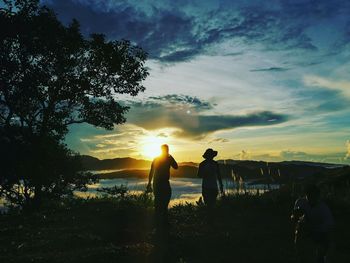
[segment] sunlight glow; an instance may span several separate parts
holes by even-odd
[[[162,144],[166,144],[168,140],[167,139],[167,138],[156,136],[151,135],[146,137],[145,138],[142,143],[141,148],[141,155],[142,155],[148,158],[155,158],[155,157],[160,155],[161,152],[160,147]]]

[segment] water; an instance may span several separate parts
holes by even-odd
[[[198,200],[201,195],[201,179],[193,178],[178,178],[170,180],[172,191],[172,197],[170,202],[170,206],[181,203],[188,202],[193,203]],[[76,192],[76,195],[80,197],[95,197],[100,194],[95,190],[103,187],[110,187],[123,185],[126,186],[131,193],[141,193],[145,191],[149,179],[127,178],[129,179],[116,178],[118,179],[103,179],[99,180],[99,183],[89,186],[87,192]]]
[[[172,195],[170,203],[170,207],[175,205],[188,202],[189,203],[194,203],[200,199],[202,190],[201,187],[202,179],[196,178],[175,178],[170,180],[172,191]],[[99,183],[88,186],[88,192],[75,192],[76,196],[85,198],[90,197],[96,197],[102,193],[97,192],[97,188],[118,186],[122,185],[127,186],[128,190],[132,193],[141,193],[145,191],[148,180],[147,178],[142,179],[136,178],[128,178],[126,179],[119,178],[115,179],[103,179],[99,180]],[[253,185],[249,185],[250,181],[246,181],[243,186],[247,191],[253,193],[257,191],[257,188],[261,192],[265,191],[268,189],[267,185],[261,184]],[[237,192],[236,189],[236,185],[230,180],[223,180],[223,183],[225,191],[231,193]],[[7,210],[4,204],[4,200],[0,199],[0,213],[5,213]],[[276,185],[270,185],[270,189],[275,189],[279,187]]]
[[[194,203],[200,199],[202,190],[201,187],[202,180],[198,178],[175,178],[170,180],[170,184],[172,189],[172,195],[170,203],[170,206],[185,202]],[[96,190],[97,188],[118,186],[123,185],[127,187],[131,193],[141,193],[145,191],[148,180],[146,179],[131,178],[125,179],[119,178],[117,179],[101,179],[98,184],[95,184],[88,187],[88,191],[84,193],[80,192],[77,192],[76,195],[82,197],[95,197],[99,194]],[[249,185],[249,182],[245,182],[244,186],[248,192],[256,192],[258,188],[260,192],[267,191],[267,185],[260,184],[258,185]],[[229,182],[224,180],[223,184],[226,192],[237,192],[235,186],[233,182]],[[270,185],[271,189],[275,189],[279,187],[275,185]],[[227,189],[228,185],[230,189]]]

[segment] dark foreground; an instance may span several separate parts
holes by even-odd
[[[219,202],[217,208],[210,210],[203,206],[186,205],[174,207],[170,211],[170,227],[168,232],[156,233],[153,227],[153,212],[151,200],[145,196],[119,199],[70,200],[53,205],[38,212],[4,215],[0,216],[0,262],[140,262],[286,262],[296,262],[293,247],[293,228],[289,220],[289,215],[293,200],[279,196],[255,197],[249,196],[231,197]],[[332,250],[332,262],[349,262],[350,256],[350,207],[333,207],[337,226],[334,237],[335,243]]]

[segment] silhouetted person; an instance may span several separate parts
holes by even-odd
[[[205,204],[211,207],[215,205],[218,192],[218,187],[217,180],[219,183],[220,191],[223,195],[223,186],[220,172],[218,163],[212,159],[217,155],[218,152],[213,150],[214,149],[208,148],[203,155],[204,161],[200,163],[197,176],[203,179],[202,182],[202,194]]]
[[[306,262],[310,262],[311,248],[310,232],[309,221],[308,217],[311,209],[310,205],[306,197],[306,193],[304,195],[297,199],[294,205],[293,211],[291,217],[292,220],[295,226],[295,231],[294,242],[298,260],[299,263]]]
[[[327,205],[320,200],[320,189],[315,185],[312,184],[307,186],[305,190],[306,198],[302,198],[297,200],[294,214],[300,214],[296,230],[296,246],[300,263],[301,262],[309,262],[311,261],[321,263],[325,263],[327,254],[328,253],[331,241],[331,232],[334,226],[334,220],[331,212]],[[316,261],[307,257],[311,254],[313,258],[316,252]],[[297,207],[300,211],[297,213]]]
[[[154,200],[156,223],[158,227],[160,224],[163,226],[168,223],[167,218],[168,206],[171,196],[171,189],[169,181],[170,175],[170,167],[177,169],[178,165],[174,158],[169,154],[169,146],[165,144],[161,146],[161,155],[155,158],[152,163],[151,168],[149,175],[149,181],[147,187],[147,191],[152,191],[151,183],[153,178],[153,186]]]
[[[306,196],[308,201],[310,205],[310,211],[308,215],[308,219],[310,224],[310,229],[311,237],[313,241],[316,246],[316,254],[318,263],[325,263],[327,254],[330,246],[331,240],[331,232],[334,226],[334,219],[332,214],[329,208],[325,203],[320,200],[320,192],[319,188],[315,185],[309,185],[306,190]]]

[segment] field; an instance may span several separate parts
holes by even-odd
[[[229,196],[219,201],[216,208],[209,209],[200,203],[196,205],[186,204],[173,207],[169,212],[170,225],[168,231],[154,231],[152,199],[148,195],[92,199],[70,199],[57,203],[50,203],[39,211],[27,213],[13,210],[10,214],[0,216],[0,262],[287,262],[295,262],[295,255],[293,247],[293,227],[289,218],[293,202],[291,195],[282,191],[277,191],[262,195],[251,195]],[[336,206],[330,201],[337,225],[335,230],[332,252],[332,262],[348,262],[350,255],[350,229],[348,225],[350,218],[350,207],[343,204]]]

